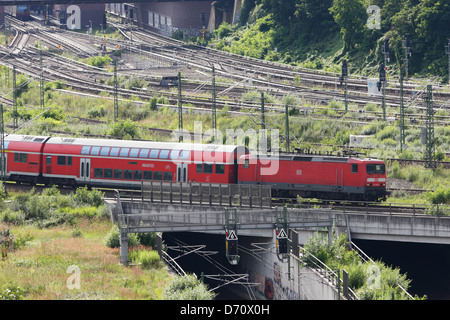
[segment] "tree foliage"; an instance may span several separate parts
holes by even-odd
[[[220,48],[237,53],[272,60],[281,59],[271,51],[276,47],[287,62],[310,60],[311,55],[319,55],[331,50],[337,64],[344,55],[355,69],[366,70],[370,67],[372,72],[383,59],[381,48],[384,38],[389,39],[391,63],[397,71],[403,67],[404,52],[403,43],[406,34],[410,34],[412,56],[409,61],[409,73],[416,74],[440,76],[445,80],[447,76],[447,58],[444,49],[450,35],[448,27],[450,20],[450,2],[434,0],[374,0],[370,1],[364,0],[249,0],[244,2],[240,17],[240,25],[247,31],[243,34],[241,29],[226,27],[221,29]],[[380,8],[380,28],[368,28],[367,22],[371,15],[367,10],[370,4]],[[335,39],[339,39],[343,42],[341,48],[335,48]],[[257,27],[247,24],[256,22]],[[228,40],[221,39],[229,35]],[[235,31],[234,35],[230,30]]]

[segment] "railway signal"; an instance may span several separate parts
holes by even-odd
[[[225,219],[226,251],[226,255],[228,262],[232,265],[237,265],[239,261],[240,257],[238,254],[238,242],[237,229],[236,231],[237,225],[237,213],[236,209],[225,209]]]
[[[279,260],[284,262],[289,257],[289,245],[287,233],[288,227],[288,215],[287,208],[284,206],[282,215],[278,217],[278,212],[277,212],[275,228],[276,236],[276,250],[277,256]]]
[[[379,91],[381,86],[382,90],[382,101],[383,117],[383,121],[387,120],[386,119],[386,110],[385,95],[386,77],[386,73],[387,67],[384,65],[386,64],[381,63],[379,67],[379,81],[377,85],[378,87],[378,89]]]
[[[239,260],[238,249],[238,238],[235,230],[227,230],[226,233],[226,256],[230,264],[234,265],[238,265],[237,264]]]
[[[344,59],[342,62],[342,66],[341,81],[341,86],[343,80],[345,84],[345,94],[344,92],[345,100],[345,112],[349,111],[348,110],[348,104],[347,91],[347,87],[348,69],[347,60]]]
[[[448,82],[450,86],[450,37],[448,40],[448,45],[444,48],[446,48],[446,53],[448,56]]]
[[[288,254],[288,238],[286,233],[284,229],[282,228],[281,228],[276,231],[277,238],[276,236],[277,252],[280,255],[284,255]]]
[[[405,50],[405,57],[404,61],[405,67],[405,79],[407,82],[408,78],[408,69],[409,61],[408,57],[412,56],[411,55],[410,40],[410,34],[406,34],[405,37],[405,39],[403,41],[403,47]]]

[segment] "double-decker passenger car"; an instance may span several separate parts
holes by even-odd
[[[240,183],[249,183],[270,184],[274,194],[283,197],[291,197],[296,196],[320,198],[339,200],[343,199],[356,200],[373,200],[386,199],[386,178],[385,165],[383,161],[371,159],[361,159],[338,157],[306,156],[289,156],[271,157],[263,156],[245,155],[240,158],[238,170],[239,174],[238,179]]]
[[[124,187],[139,187],[142,180],[166,181],[226,183],[236,183],[237,174],[236,169],[239,152],[247,152],[245,148],[241,149],[236,146],[170,143],[162,142],[134,141],[48,137],[41,137],[14,135],[8,135],[5,139],[5,149],[7,149],[7,176],[13,180],[23,182],[37,182],[49,184],[82,185]]]

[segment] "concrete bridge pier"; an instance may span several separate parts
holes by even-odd
[[[128,239],[127,232],[120,230],[120,261],[122,265],[128,265]]]

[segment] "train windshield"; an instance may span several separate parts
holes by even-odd
[[[17,7],[17,11],[20,12],[27,12],[28,10],[28,9],[27,5],[18,5]]]
[[[383,164],[367,164],[367,173],[370,174],[384,174],[385,172],[385,165]]]

